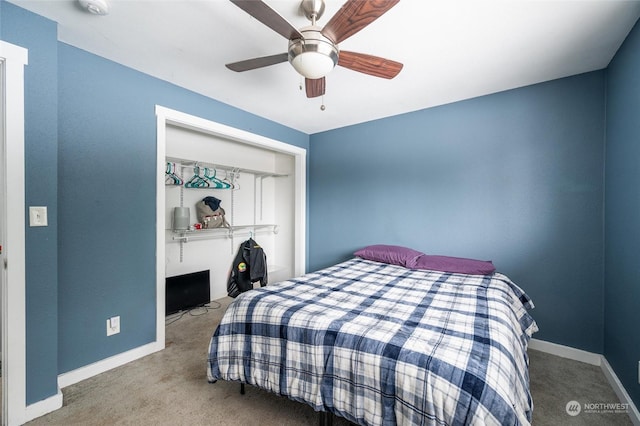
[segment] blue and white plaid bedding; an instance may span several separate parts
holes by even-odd
[[[452,425],[475,424],[525,425],[530,423],[533,408],[529,387],[527,344],[538,327],[527,311],[534,306],[528,296],[504,275],[497,273],[487,276],[455,274],[406,268],[355,258],[334,266],[287,281],[242,293],[228,308],[210,343],[208,362],[208,378],[212,383],[218,379],[241,381],[308,404],[318,411],[329,411],[360,425]]]

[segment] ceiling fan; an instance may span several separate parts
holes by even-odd
[[[366,54],[340,50],[338,44],[361,30],[381,16],[399,2],[399,0],[348,0],[323,28],[315,24],[322,15],[325,7],[324,0],[302,0],[301,8],[307,18],[311,21],[311,25],[298,30],[277,12],[261,0],[230,0],[236,5],[253,17],[289,40],[288,52],[226,64],[229,69],[238,72],[247,71],[288,61],[305,79],[306,96],[310,98],[321,96],[325,93],[325,76],[337,65],[369,75],[390,79],[395,77],[402,70],[403,64],[388,59]]]

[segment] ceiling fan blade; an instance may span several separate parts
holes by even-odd
[[[334,16],[330,19],[321,32],[325,36],[337,44],[361,30],[381,16],[398,3],[400,0],[348,0]]]
[[[342,66],[349,69],[370,75],[383,78],[390,79],[394,78],[399,73],[403,67],[403,64],[395,61],[371,55],[347,51],[340,51],[338,65]]]
[[[275,10],[262,1],[256,0],[231,0],[231,2],[268,27],[290,40],[299,38],[303,38],[303,35]]]
[[[251,70],[268,66],[288,61],[288,53],[283,53],[275,55],[255,58],[227,64],[225,66],[229,69],[233,71],[240,72]]]
[[[305,80],[306,94],[308,98],[318,97],[325,94],[326,82],[325,77],[318,79],[312,79],[306,78]]]

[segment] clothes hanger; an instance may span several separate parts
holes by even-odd
[[[171,163],[167,162],[166,164],[165,175],[165,184],[173,184],[174,182],[173,178],[170,171]]]
[[[232,186],[228,183],[224,182],[216,177],[217,170],[214,167],[213,172],[213,176],[209,176],[209,169],[205,168],[204,176],[207,180],[213,184],[215,188],[222,189],[228,189]]]
[[[200,174],[200,168],[197,164],[194,167],[194,174],[192,178],[186,183],[185,182],[185,187],[190,188],[206,188],[210,186],[209,182],[201,177]]]
[[[172,185],[182,185],[183,181],[179,176],[175,173],[176,167],[175,163],[173,163],[167,162],[167,167],[165,171],[165,184]]]
[[[173,178],[176,185],[181,185],[184,183],[182,178],[176,173],[176,163],[172,163],[172,165],[171,174]]]
[[[233,189],[237,189],[235,183],[234,184],[234,179],[230,179],[229,176],[229,171],[225,170],[225,176],[222,181],[229,185],[229,188]],[[232,176],[234,175],[232,171]]]
[[[213,185],[213,188],[219,189],[223,187],[218,183],[216,178],[215,177],[215,168],[213,176],[210,175],[209,168],[204,168],[204,175],[203,173],[204,179],[205,179],[211,184],[209,185]]]
[[[231,189],[240,189],[240,185],[236,182],[239,177],[240,168],[234,168],[229,172],[230,171],[225,171],[225,178],[222,180],[226,182],[230,185]]]

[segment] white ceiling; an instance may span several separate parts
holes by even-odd
[[[57,22],[59,40],[159,78],[309,134],[581,73],[605,68],[640,15],[640,1],[598,0],[585,1],[521,0],[404,0],[366,28],[340,44],[343,49],[385,57],[404,63],[404,68],[395,79],[385,80],[337,67],[326,78],[325,111],[321,111],[322,98],[308,99],[299,88],[301,79],[288,62],[239,74],[228,70],[225,63],[286,52],[288,41],[227,0],[194,1],[112,0],[110,13],[104,17],[85,13],[74,0],[9,0],[13,3]],[[265,0],[298,29],[309,24],[299,10],[300,0]],[[324,25],[346,0],[326,0],[326,10],[318,25]]]

